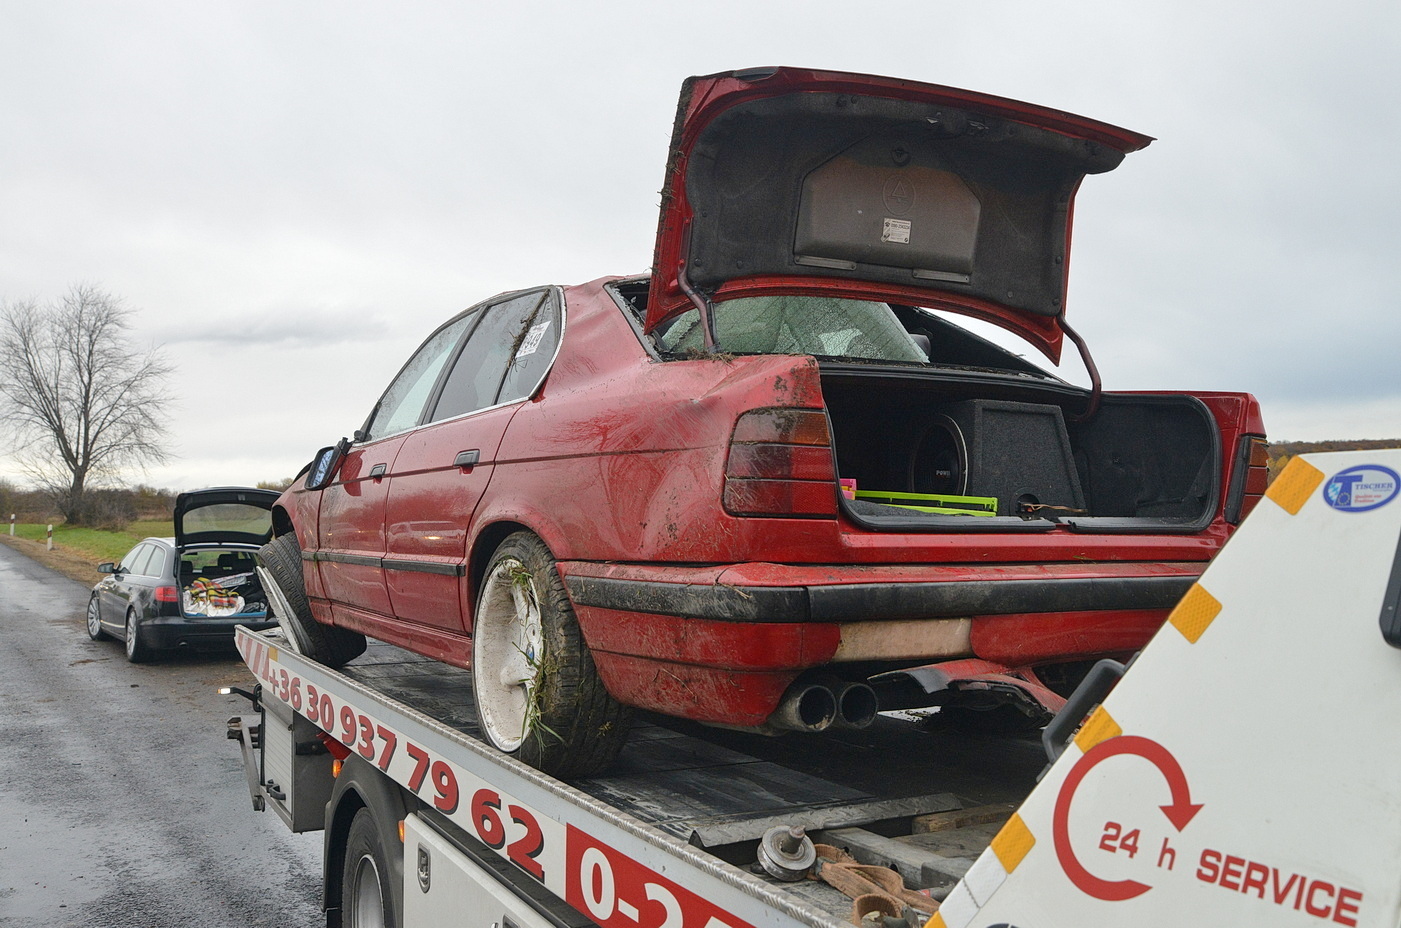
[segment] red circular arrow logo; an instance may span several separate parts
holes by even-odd
[[[1181,832],[1203,806],[1191,803],[1188,784],[1181,766],[1167,749],[1153,740],[1137,736],[1122,735],[1099,743],[1081,757],[1066,777],[1056,801],[1053,814],[1053,836],[1056,853],[1063,870],[1075,886],[1088,895],[1106,901],[1121,901],[1133,898],[1146,892],[1152,887],[1133,880],[1107,881],[1090,873],[1076,857],[1069,838],[1068,821],[1074,793],[1091,769],[1104,760],[1118,755],[1129,754],[1144,758],[1159,769],[1170,787],[1172,803],[1159,807],[1177,831]]]

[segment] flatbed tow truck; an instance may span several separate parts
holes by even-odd
[[[328,925],[692,928],[1037,926],[1290,925],[1397,926],[1401,921],[1401,725],[1395,724],[1401,698],[1401,452],[1358,452],[1298,457],[1128,670],[1103,662],[1041,736],[989,738],[932,730],[939,720],[889,716],[866,730],[772,739],[653,717],[639,722],[618,763],[605,775],[563,783],[497,752],[476,737],[468,673],[380,644],[337,672],[298,655],[275,633],[238,632],[238,648],[257,679],[253,714],[232,718],[228,734],[241,742],[255,808],[271,808],[295,831],[325,830],[324,902]]]

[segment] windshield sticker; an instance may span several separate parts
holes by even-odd
[[[885,217],[881,241],[886,243],[909,244],[911,231],[911,221]]]
[[[1328,505],[1343,512],[1361,512],[1377,509],[1392,501],[1401,489],[1401,479],[1395,471],[1380,465],[1362,465],[1344,470],[1331,477],[1324,485],[1323,496]]]
[[[514,357],[518,360],[534,353],[538,350],[544,335],[550,324],[549,320],[532,326],[526,335]]]

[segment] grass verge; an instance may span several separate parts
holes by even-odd
[[[101,576],[96,570],[97,564],[107,561],[117,562],[145,537],[173,535],[173,524],[167,522],[134,522],[125,531],[111,531],[56,525],[54,529],[54,551],[48,551],[46,544],[47,526],[42,524],[16,524],[14,538],[8,534],[8,524],[0,529],[0,541],[70,578],[86,583],[96,583]]]

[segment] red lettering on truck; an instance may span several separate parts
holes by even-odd
[[[1201,853],[1196,876],[1198,880],[1241,894],[1246,894],[1350,928],[1355,928],[1364,896],[1362,892],[1336,885],[1326,880],[1295,873],[1286,873],[1268,864],[1205,848]]]

